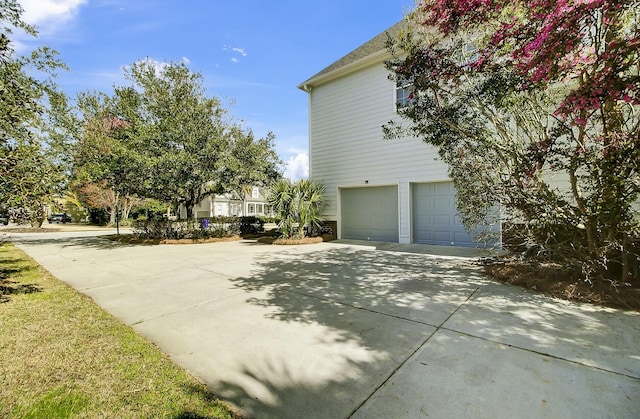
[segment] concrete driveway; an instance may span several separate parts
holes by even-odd
[[[356,245],[326,243],[296,247],[264,245],[249,241],[181,246],[129,246],[94,237],[95,232],[14,235],[13,241],[53,274],[94,299],[100,305],[158,345],[164,352],[251,418],[312,418],[527,417],[637,417],[640,413],[640,314],[571,304],[484,280],[479,268],[466,259],[377,250]]]

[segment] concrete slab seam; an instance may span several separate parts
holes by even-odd
[[[417,320],[404,317],[387,313],[385,313],[363,307],[358,306],[344,302],[336,301],[326,298],[324,298],[313,295],[291,290],[283,290],[283,291],[318,300],[328,302],[355,309],[364,311],[375,314],[381,315],[387,317],[394,318],[399,320],[406,321],[422,325],[438,328],[439,326]]]
[[[469,296],[464,302],[462,302],[444,322],[442,322],[440,326],[429,325],[436,328],[423,342],[419,344],[415,350],[410,354],[408,355],[406,359],[395,368],[382,383],[371,392],[368,397],[359,404],[348,416],[349,419],[351,417],[370,399],[411,359],[415,356],[418,351],[422,349],[435,334],[442,329],[442,325],[444,325],[462,306],[468,302],[479,289],[481,287],[477,287]],[[421,323],[420,321],[415,323]]]
[[[234,276],[219,272],[212,270],[206,269],[202,267],[196,267],[196,269],[207,273],[209,274],[213,274],[222,276],[228,278],[234,278]]]
[[[347,418],[350,418],[369,400],[406,364],[409,360],[415,356],[415,354],[441,329],[436,328],[424,341],[420,343],[412,353],[408,355],[406,359],[401,363],[383,380],[381,384],[374,389],[363,401],[350,412]]]
[[[617,375],[635,380],[640,382],[640,377],[635,376],[616,371],[614,371],[600,367],[586,364],[574,360],[563,358],[559,356],[511,344],[497,341],[487,338],[481,336],[477,336],[469,333],[445,327],[442,327],[437,330],[443,330],[469,337],[477,339],[494,344],[503,346],[547,357],[553,359],[570,363],[579,366],[589,368],[600,371]]]
[[[464,305],[474,296],[483,285],[478,287],[467,297],[467,299],[458,306],[441,324],[437,326],[438,330],[443,327],[443,325],[453,317],[462,307]]]

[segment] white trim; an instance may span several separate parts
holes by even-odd
[[[305,88],[318,86],[340,77],[367,67],[375,63],[384,61],[393,57],[391,53],[385,48],[344,66],[330,72],[308,80],[302,84],[298,85],[297,88],[306,91]]]

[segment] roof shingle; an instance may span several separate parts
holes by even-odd
[[[403,19],[388,29],[354,50],[319,72],[300,84],[298,88],[303,89],[305,85],[313,84],[312,82],[318,78],[348,66],[368,56],[383,50],[386,49],[388,36],[395,36],[402,30],[408,26],[407,21]]]

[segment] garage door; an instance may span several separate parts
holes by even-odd
[[[414,243],[441,245],[474,246],[475,243],[469,233],[465,230],[457,213],[455,197],[455,189],[452,182],[437,182],[433,183],[412,184],[412,195],[413,239]]]
[[[341,236],[345,239],[368,240],[377,241],[398,242],[399,238],[398,229],[398,190],[396,186],[353,188],[341,189]]]

